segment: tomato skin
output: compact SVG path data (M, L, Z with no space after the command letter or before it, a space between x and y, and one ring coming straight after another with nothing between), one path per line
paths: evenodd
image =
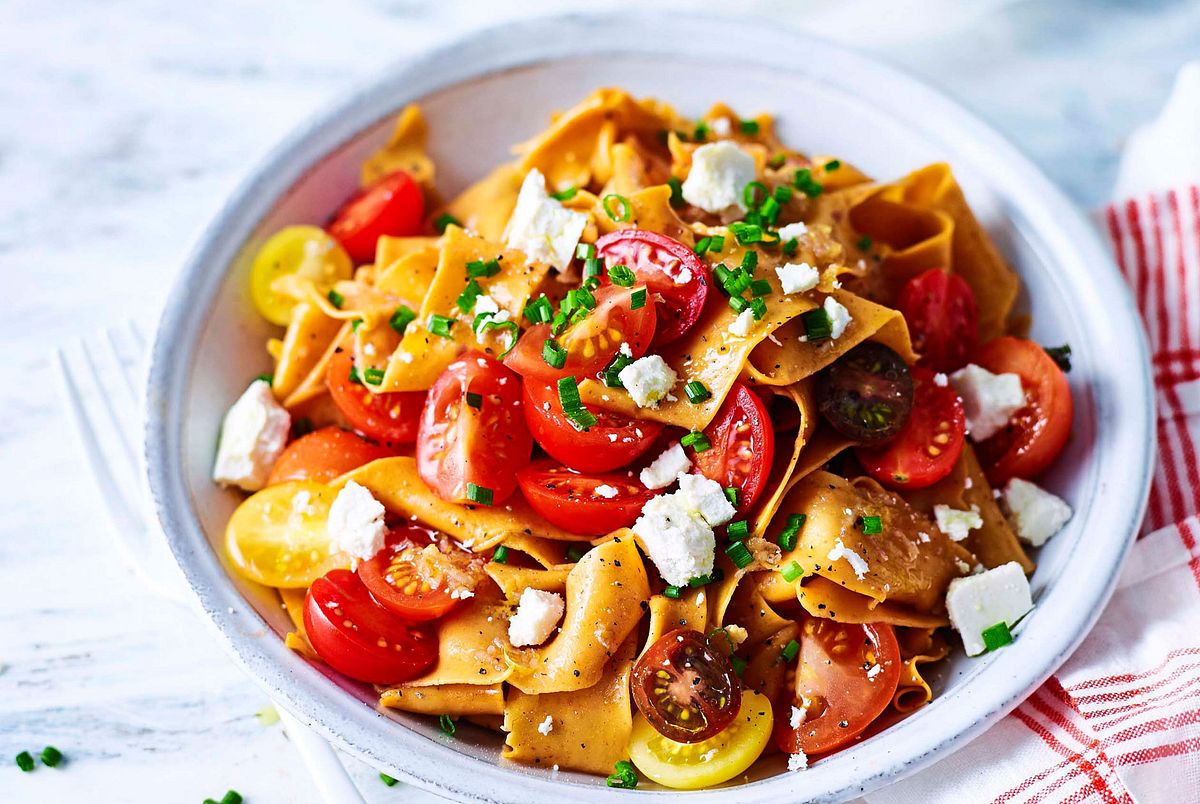
M377 241L382 236L406 236L420 234L424 212L424 198L420 187L405 171L395 171L362 188L337 211L327 228L328 232L339 241L353 260L358 263L371 263L375 257Z
M668 739L682 743L696 743L714 737L729 725L737 715L741 704L741 685L724 652L713 648L703 634L695 630L677 629L662 635L635 663L631 684L635 704L653 728Z
M326 483L343 474L377 459L394 456L395 450L370 442L355 434L337 427L327 427L307 434L290 443L273 466L266 485L272 485L291 480L313 480Z
M599 536L632 525L654 493L639 482L623 474L580 474L550 461L540 461L518 471L518 482L524 496L536 512L549 522L581 536ZM594 489L604 485L617 489L617 494L610 498L597 494Z
M914 350L922 356L918 364L936 371L948 373L964 367L979 343L978 309L974 295L970 287L962 277L937 267L910 279L901 290L896 305L907 322Z
M767 481L774 458L774 429L763 400L741 382L734 384L717 414L705 431L712 448L693 456L700 473L726 487L734 487L740 489L738 511L747 512L759 497Z
M469 559L472 555L443 539L440 544L436 532L417 525L405 524L391 529L387 535L384 548L372 558L359 564L358 575L374 599L382 606L406 621L425 621L439 618L455 607L461 601L453 597L446 585L434 590L423 583L413 570L412 560L414 553L436 544L443 554ZM416 587L412 592L407 589L410 584Z
M639 282L647 285L650 293L663 299L655 305L658 309L658 326L653 345L660 346L678 340L696 324L705 305L711 284L709 269L690 248L665 235L642 229L624 229L607 234L596 242L597 256L604 261L606 269L621 264L633 270ZM674 281L687 270L687 281L680 283ZM605 283L609 282L607 269L600 280Z
M1004 485L1011 477L1034 478L1047 469L1062 451L1070 436L1074 411L1072 395L1066 375L1040 345L1035 342L1004 335L984 345L976 355L975 362L993 373L1014 373L1020 376L1028 404L1012 416L1004 429L976 446L989 480L995 485Z
M533 441L523 415L520 377L498 362L478 352L467 352L447 368L430 389L421 417L417 445L417 469L423 480L445 501L467 503L467 483L492 490L494 504L500 504L516 490L516 471L530 462ZM467 391L481 395L480 409L473 407L466 402Z
M911 412L913 400L913 382L910 369L899 354L881 343L867 341L856 346L818 374L815 387L818 408L827 423L844 436L858 442L879 444L891 439L903 428Z
M796 674L795 697L782 702L775 723L775 744L786 753L798 753L797 748L809 755L825 753L850 743L888 707L898 686L902 664L899 646L892 628L889 624L848 624L811 616L804 623L800 639L801 646ZM803 701L809 701L806 720L797 727L790 726L791 705L800 706ZM867 675L873 665L881 667L873 678Z
M925 488L945 478L953 469L961 453L965 439L966 422L962 402L950 384L939 386L932 371L918 366L912 370L914 386L912 411L903 429L882 449L857 448L856 456L869 475L887 487L899 490Z
M583 378L595 376L611 362L623 343L627 343L633 359L642 356L650 346L656 327L656 306L648 304L636 310L630 309L630 297L635 288L608 286L595 290L596 307L585 319L569 327L555 339L568 353L563 367L557 369L546 363L543 354L544 344L554 336L550 324L538 324L524 333L513 350L504 360L504 364L528 380L551 382L569 375Z
M420 414L426 394L420 391L373 394L366 386L349 380L354 357L350 351L343 349L334 354L329 362L326 375L326 383L334 403L354 428L368 437L389 444L409 444L416 439Z
M524 383L524 410L527 423L534 439L549 455L569 468L584 472L606 472L628 465L652 447L665 426L657 422L630 419L615 413L584 405L597 418L597 424L585 431L578 431L564 413L555 387L530 379Z
M383 685L398 684L418 676L436 661L438 653L438 635L426 625L407 623L376 603L356 573L343 569L336 569L315 580L306 595L304 613L306 635L317 654L334 669L356 680Z

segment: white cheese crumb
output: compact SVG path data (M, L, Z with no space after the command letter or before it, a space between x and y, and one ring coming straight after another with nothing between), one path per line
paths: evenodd
M633 355L632 350L628 342L622 342L619 348L619 353L626 357L632 358Z
M539 645L546 641L564 614L565 604L562 595L526 587L521 595L516 612L510 617L508 633L511 644L517 647Z
M285 447L291 423L290 415L276 400L269 383L264 380L255 380L228 411L223 421L213 473L213 480L219 484L236 486L247 491L256 491L263 488L274 464Z
M789 294L806 292L816 287L820 280L820 275L818 270L805 261L800 263L787 263L775 269L784 293Z
M807 715L807 707L802 707L792 706L790 711L789 722L789 726L793 729L798 729L805 722Z
M561 271L569 265L578 242L588 222L587 214L567 209L557 200L550 197L546 190L544 176L536 169L531 169L524 179L515 206L504 233L505 244L510 248L522 251L531 261L548 264Z
M489 294L483 294L477 297L473 309L473 314L476 316L487 313L496 314L500 312L500 308L496 301Z
M647 554L667 583L678 586L686 585L691 579L711 573L714 565L715 537L713 530L699 513L689 508L685 500L678 493L657 495L646 503L632 529Z
M387 529L384 519L386 512L384 506L363 486L351 480L341 489L331 505L328 513L327 528L334 551L344 552L357 559L371 559L383 546Z
M865 579L865 575L869 570L869 565L858 553L846 547L840 537L836 541L834 547L828 552L827 557L829 561L836 561L844 557L847 560L859 580Z
M538 732L543 735L549 735L553 728L553 719L551 715L547 715L546 717L537 727Z
M831 296L827 296L824 301L823 307L829 318L831 323L831 330L830 337L834 340L838 339L845 331L852 319L848 309Z
M975 441L985 440L1004 428L1013 414L1025 406L1026 400L1020 378L1017 374L1007 373L997 375L975 364L970 364L952 374L949 379L962 399L968 432Z
M755 320L753 311L748 307L741 311L732 323L728 327L728 332L738 337L743 338L747 337Z
M1009 519L1018 536L1024 541L1035 547L1041 546L1052 537L1069 521L1073 514L1070 505L1057 496L1028 481L1013 477L1004 488L1002 500Z
M667 395L676 382L677 376L671 367L658 355L650 355L634 361L619 372L618 378L639 407L656 407L658 402Z
M724 627L725 632L733 643L735 647L739 646L747 640L749 635L747 629L737 624L729 624Z
M691 466L691 462L683 448L679 443L675 443L658 456L650 465L642 469L639 477L644 486L650 489L657 489L664 488L672 484L682 474L686 473Z
M808 768L808 758L801 750L797 753L789 754L787 766L789 771L800 771Z
M690 204L710 212L720 212L734 206L744 212L743 190L747 184L755 179L755 165L754 158L731 141L723 141L702 145L693 152L690 171L681 188L683 198Z
M613 486L606 484L603 484L596 486L594 490L597 495L607 499L613 499L618 495L619 491Z
M808 228L804 222L796 222L783 226L778 230L779 242L786 243L790 240L795 239L799 239L808 233Z
M711 526L715 527L729 522L736 514L736 510L729 500L720 484L700 474L681 474L678 476L679 488L677 494L690 509L698 513Z
M959 510L943 504L934 505L934 513L937 526L940 531L956 542L966 539L971 529L983 528L983 521L977 506L972 506L971 511Z
M876 677L882 672L882 667L878 664L873 664L868 670L866 674L868 679L873 682Z
M940 387L946 387L949 381L947 375L943 373L939 372L934 375L934 384Z
M982 637L983 631L1002 622L1011 627L1032 609L1033 605L1028 581L1020 565L1015 562L1010 562L982 573L951 580L946 596L946 606L952 625L959 631L967 655L974 656L982 653L987 649Z
M713 120L709 125L710 130L719 137L728 137L732 132L732 126L728 117L720 117Z

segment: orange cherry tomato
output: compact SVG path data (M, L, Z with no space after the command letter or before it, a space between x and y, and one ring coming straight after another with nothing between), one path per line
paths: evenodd
M311 480L326 483L343 474L375 460L396 455L395 451L367 440L356 434L337 427L327 427L307 434L290 443L273 466L266 485L273 485L291 480Z

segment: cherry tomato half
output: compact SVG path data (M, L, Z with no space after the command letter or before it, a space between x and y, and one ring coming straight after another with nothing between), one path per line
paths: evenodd
M396 171L382 177L360 190L336 212L326 230L340 242L352 259L358 263L371 263L375 258L377 240L382 236L407 236L420 234L424 212L424 198L420 187L405 171Z
M307 434L290 443L273 466L266 485L272 485L291 480L311 480L326 483L343 474L375 460L396 455L395 451L364 439L356 434L337 427L327 427Z
M728 726L737 714L741 703L740 683L724 653L713 648L699 631L679 629L664 634L639 658L634 668L631 684L635 704L653 728L668 739L683 743L696 743L714 736Z
M380 685L398 684L416 677L436 661L438 653L437 634L426 625L408 623L385 609L373 598L356 573L343 569L336 569L315 580L309 589L305 599L304 620L306 635L317 654L334 669L354 679Z
M535 441L552 457L570 468L585 472L605 472L625 466L639 457L654 445L664 426L658 422L629 419L619 414L588 406L584 406L597 418L597 424L584 431L578 431L564 413L556 387L530 379L524 383L524 409L527 423Z
M842 435L859 442L877 444L892 438L903 428L912 408L913 383L909 369L899 354L882 344L868 341L855 347L818 375L816 389L818 408L828 423Z
M976 446L989 480L996 485L1004 485L1011 477L1032 478L1046 470L1067 444L1073 420L1073 401L1066 375L1039 344L1005 335L986 344L977 353L975 363L994 373L1014 373L1020 376L1028 404L1012 416L1004 429Z
M772 466L774 455L774 428L762 398L739 382L733 386L717 414L705 431L712 447L695 455L694 460L701 474L727 487L739 488L739 511L749 510L763 490Z
M582 536L599 536L632 525L654 492L645 488L640 482L623 474L581 474L549 461L529 465L518 473L518 480L522 493L536 512L551 523Z
M953 372L967 363L978 344L979 334L977 305L971 288L962 277L936 267L908 280L898 296L896 306L906 319L914 350L922 356L918 364L939 372Z
M679 339L695 325L705 305L711 281L707 267L690 248L665 235L641 229L624 229L603 236L596 243L597 255L604 261L606 269L618 265L624 265L633 271L639 282L647 284L650 294L658 299L658 325L653 344L662 345ZM609 282L606 270L601 282Z
M795 682L795 698L785 702L776 715L774 736L778 747L786 753L818 754L830 751L851 741L888 707L898 686L901 667L900 649L892 627L886 624L847 624L813 616L805 621L800 639L801 648ZM791 726L791 706L801 707L805 719L797 726Z
M354 358L349 350L335 352L329 362L326 375L326 383L334 403L354 428L370 438L389 444L410 444L416 439L419 419L426 394L420 391L385 393L373 393L363 384L354 382L349 378Z
M433 531L416 525L407 524L389 530L384 548L371 559L360 564L357 571L360 578L376 601L399 617L409 621L424 621L438 618L454 608L463 596L454 597L454 590L472 591L481 573L481 559ZM424 568L437 574L437 588L431 587Z
M447 368L430 389L421 418L417 446L417 468L422 479L443 499L453 502L469 502L467 484L492 491L492 504L500 504L516 490L516 471L529 462L532 449L532 441L522 409L521 382L519 376L498 362L477 352L467 352Z
M867 473L884 485L896 489L917 489L932 485L949 475L960 456L965 438L965 416L962 403L953 387L947 383L939 386L935 381L933 371L917 366L912 371L914 386L912 411L907 422L894 439L881 449L860 448L856 450L857 458Z
M562 368L555 368L546 362L543 353L547 341L553 337L551 324L539 324L524 333L513 350L505 359L505 365L528 379L552 382L564 376L594 377L610 363L623 344L627 343L632 357L637 358L645 353L654 335L656 323L655 305L647 304L636 310L631 309L631 295L636 288L610 286L597 289L594 294L597 306L584 319L570 326L560 335L553 338L567 354Z

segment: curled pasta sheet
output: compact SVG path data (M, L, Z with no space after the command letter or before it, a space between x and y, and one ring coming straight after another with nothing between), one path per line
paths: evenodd
M636 634L630 634L620 645L604 666L600 677L590 686L575 690L529 694L511 689L505 706L503 728L507 733L504 758L523 763L603 774L609 774L618 760L627 758L627 746L632 726L632 704L629 686L637 643Z
M327 393L326 376L329 361L338 350L347 346L353 341L352 324L347 321L340 321L336 335L330 340L323 351L304 377L285 399L282 404L292 412L300 407Z
M493 507L455 504L442 500L426 485L417 472L416 462L412 457L399 456L373 461L338 478L332 485L339 489L351 479L367 488L389 511L417 520L458 540L464 547L477 551L489 549L510 536L524 535L575 542L579 537L541 519L519 495L505 505Z
M496 275L474 279L514 321L518 320L531 291L548 271L545 265L527 264L521 252L505 249L497 243L475 236L451 224L443 237L436 274L420 307L418 318L412 323L389 359L382 385L377 389L388 392L427 390L464 348L480 348L493 355L502 354L511 344L512 334L498 330L484 331L477 337L472 328L473 313L458 309L456 302L468 280L467 262L499 260L500 270ZM435 334L428 329L430 317L435 314L454 318L449 338Z
M774 572L758 572L748 575L731 597L728 607L722 613L721 625L738 625L746 629L748 635L744 646L753 647L764 641L784 628L791 621L778 613L764 597L762 585L770 583L768 576L779 574Z
M598 682L608 661L626 637L634 631L648 606L649 588L645 569L630 530L616 532L612 539L591 549L568 574L566 585L566 610L559 633L547 645L535 649L512 652L509 683L523 692L533 694L583 689Z
M475 596L465 601L434 623L438 633L438 660L427 673L405 684L405 688L422 688L449 685L464 685L487 686L499 684L509 677L512 665L505 658L513 649L507 635L509 607L500 591L490 580L476 586Z
M808 383L799 383L775 391L774 400L784 400L796 406L796 434L788 451L777 433L774 462L765 487L772 490L771 494L760 503L752 516L753 531L757 534L762 534L774 516L794 475L802 454L817 425L817 410ZM770 411L772 420L778 432L786 419L773 403Z
M660 594L651 596L649 603L649 620L647 637L643 645L642 652L646 650L665 634L675 629L689 629L699 631L703 633L707 632L708 614L704 589L689 589L683 591L679 598L673 599Z
M747 665L742 675L743 689L752 690L766 696L773 701L781 701L788 679L788 663L781 661L780 653L790 640L800 640L800 625L793 621L787 621L780 629L743 651L747 653ZM774 748L774 741L770 741L768 752Z
M892 705L898 713L907 714L931 701L934 695L929 682L923 675L922 666L940 661L949 653L949 645L941 634L930 628L896 628L896 635L900 644L902 664L899 683Z
M501 242L506 225L515 207L520 188L527 171L522 171L518 164L503 164L483 178L465 189L447 205L446 212L462 223L465 228L492 242Z
M511 551L515 550L523 553L531 558L544 568L548 569L565 563L568 545L561 541L534 536L523 533L516 533L506 536L505 545Z
M505 701L502 683L485 685L447 684L437 686L415 687L404 685L383 689L380 693L380 702L382 706L408 712L431 715L448 715L456 717L471 715L503 715Z
M1013 561L1019 563L1027 574L1031 574L1035 567L994 498L992 489L972 447L969 443L964 445L961 456L950 474L940 482L927 488L905 492L904 497L914 507L932 516L934 505L943 504L959 510L977 509L983 522L982 528L971 530L962 544L988 569Z
M392 237L382 236L377 243L375 284L380 290L405 300L414 310L420 306L434 280L440 254L437 237Z
M866 623L883 622L895 625L931 628L950 624L944 613L919 611L910 606L885 601L878 602L867 596L847 589L835 582L820 576L812 576L804 581L794 583L794 595L808 614L847 623Z
M322 360L330 345L334 341L343 325L342 321L326 315L319 305L305 301L297 303L293 310L291 319L283 339L273 375L272 388L277 397L286 400L301 386L305 379Z
M361 182L365 185L397 170L403 170L430 191L434 190L435 168L425 149L428 135L427 125L419 106L414 104L405 107L399 114L387 144L370 156L363 164L361 172Z
M531 568L493 562L489 562L484 569L502 591L506 599L514 603L519 599L524 589L529 588L561 594L565 591L567 578L571 569L570 565L554 568Z
M307 590L302 588L279 588L278 591L283 605L296 630L302 633L305 631L303 612Z

